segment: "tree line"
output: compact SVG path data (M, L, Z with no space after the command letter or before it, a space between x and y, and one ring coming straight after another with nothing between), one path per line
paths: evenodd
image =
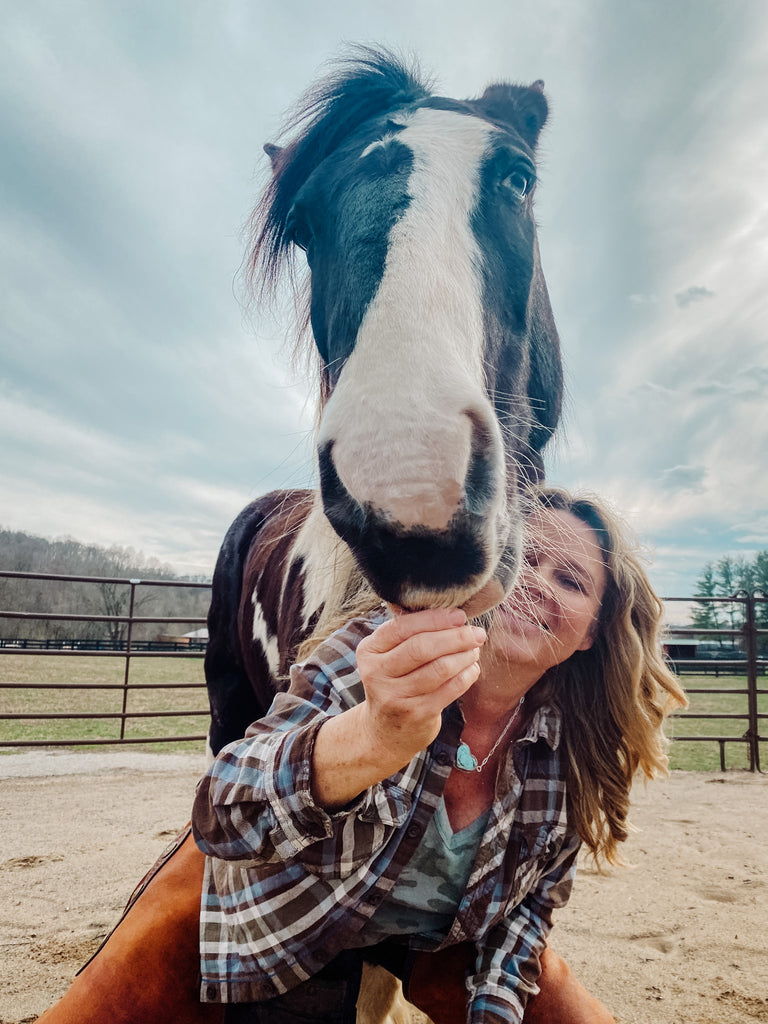
M170 565L126 547L103 547L81 543L72 539L52 540L22 532L0 529L0 569L21 572L95 577L190 582L211 582L207 577L178 575ZM15 579L0 577L0 610L6 611L90 615L128 615L131 588L124 584ZM84 622L23 620L0 618L0 638L12 640L23 639L125 641L127 624L114 622ZM138 587L135 592L134 615L188 617L193 620L206 616L210 599L209 590L181 587ZM185 624L139 624L134 626L133 637L138 640L151 640L162 634L180 635L200 627L200 623L192 621Z
M211 582L208 577L179 575L170 565L128 547L88 545L70 538L54 540L0 528L0 569L20 572L185 582ZM123 584L10 579L0 577L0 610L30 612L127 616L131 589ZM133 614L147 616L191 617L188 624L140 624L134 627L134 640L151 640L162 634L180 635L200 627L195 620L206 616L210 599L209 590L137 587ZM694 598L729 598L742 591L768 596L768 549L748 559L743 556L727 556L705 565L697 581ZM126 623L107 622L95 623L0 619L0 639L100 640L123 641L126 635ZM698 601L691 615L692 626L702 629L739 629L743 624L743 605L737 603ZM757 628L768 628L768 602L756 603ZM768 651L768 637L758 637L758 647Z
M705 564L696 586L695 598L731 598L744 591L768 598L768 550L762 550L750 559L740 556L725 556L717 561ZM724 601L699 601L691 616L692 626L703 629L740 629L744 623L744 604ZM756 624L758 628L768 628L768 602L758 601L755 606ZM768 647L768 637L758 637L758 648L764 652ZM725 638L725 643L731 643L730 638Z

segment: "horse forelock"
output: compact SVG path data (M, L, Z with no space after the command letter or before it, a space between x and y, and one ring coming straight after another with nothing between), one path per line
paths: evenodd
M297 193L315 168L332 153L365 122L382 113L412 104L430 94L431 84L422 78L415 59L409 63L386 49L357 46L345 57L333 63L334 70L305 93L283 127L280 138L292 136L279 158L273 158L274 173L251 218L251 249L248 267L250 281L260 296L273 291L285 266L291 267L291 241L286 232L287 219Z

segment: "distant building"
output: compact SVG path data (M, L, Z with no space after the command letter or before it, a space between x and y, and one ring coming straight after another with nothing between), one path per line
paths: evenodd
M157 635L157 641L163 643L171 643L175 645L188 645L198 648L207 644L208 640L208 630L205 626L181 635L161 634Z

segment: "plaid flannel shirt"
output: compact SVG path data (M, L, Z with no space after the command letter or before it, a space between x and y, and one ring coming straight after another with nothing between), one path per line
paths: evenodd
M436 807L455 759L463 721L457 704L445 710L440 735L401 771L372 787L340 812L328 813L314 803L309 785L313 739L324 720L365 700L356 664L355 647L384 617L354 620L331 636L305 663L293 666L289 691L277 695L267 716L249 727L245 739L224 747L198 787L192 817L195 842L207 856L201 911L201 999L205 1002L250 1002L277 996L317 973L341 951L381 904L416 848ZM538 708L524 734L507 748L492 807L468 882L451 928L442 943L412 935L410 947L430 951L471 939L476 949L474 968L467 979L470 1024L521 1021L527 997L538 992L539 958L552 922L552 910L565 904L571 890L580 840L567 826L564 773L559 754L560 720L552 707Z

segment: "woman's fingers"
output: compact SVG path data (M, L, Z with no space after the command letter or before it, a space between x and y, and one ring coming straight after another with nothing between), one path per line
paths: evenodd
M484 631L475 631L475 627L467 625L455 629L429 633L421 633L409 638L393 650L382 656L382 663L389 677L404 680L413 674L421 672L427 681L440 675L444 680L470 663L466 658L467 654L474 661L485 638ZM450 669L455 663L456 669Z
M392 650L413 636L420 633L438 631L464 626L467 621L465 613L459 609L428 609L421 611L398 615L379 626L365 641L366 646L371 652L384 653Z
M420 664L411 672L391 678L391 686L395 688L399 696L407 697L431 693L461 673L472 669L479 661L479 648L475 646L470 649L451 652Z
M458 667L456 660L445 659L438 670L430 672L428 680L423 669L405 679L391 682L389 686L389 698L376 701L377 710L384 711L385 717L395 716L401 729L408 729L407 721L418 731L427 723L432 723L429 736L424 742L417 744L415 749L422 749L425 742L430 742L439 730L442 711L450 704L467 692L480 676L480 663L476 657L469 663ZM450 668L458 668L458 672L452 672Z
M469 625L463 612L453 609L407 613L385 623L360 643L357 649L357 663L367 698L362 706L371 736L410 757L430 743L439 732L442 710L473 685L479 676L480 649L486 638L484 630Z
M400 616L385 623L360 643L357 649L358 670L366 693L365 705L375 735L386 734L393 743L393 736L408 737L404 744L412 753L428 744L439 731L442 710L471 686L478 679L480 649L486 638L485 630L469 625L463 612L456 610L430 610Z
M450 679L437 691L436 695L439 699L441 710L464 695L476 681L480 674L480 666L478 662L474 663Z
M358 649L358 661L363 671L379 676L404 681L414 673L425 670L425 682L432 680L438 684L476 660L478 650L486 640L485 630L465 623L458 625L441 625L450 622L461 622L460 617L442 613L438 616L420 612L409 616L412 621L382 637L378 635L395 622L388 622L361 643ZM456 660L454 656L474 655L468 660L464 656Z

